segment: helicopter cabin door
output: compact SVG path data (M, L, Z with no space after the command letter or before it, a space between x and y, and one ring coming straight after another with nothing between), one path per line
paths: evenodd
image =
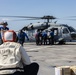
M58 39L58 28L53 28L54 34L54 41L57 41Z
M64 38L64 40L69 41L71 40L70 30L69 32L68 28L64 27L63 29L62 27L62 38Z

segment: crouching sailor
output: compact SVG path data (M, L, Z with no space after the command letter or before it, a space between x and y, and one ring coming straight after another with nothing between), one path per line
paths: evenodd
M16 43L16 38L17 38L16 34L13 30L9 30L5 32L3 36L3 42L5 42L1 45L0 46L0 75L37 75L39 69L39 65L35 62L31 63L30 59L25 50L19 43Z

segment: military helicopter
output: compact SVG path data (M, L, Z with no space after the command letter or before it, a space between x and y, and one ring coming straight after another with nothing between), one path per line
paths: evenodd
M76 40L76 30L72 27L68 25L64 24L58 24L55 22L53 23L48 20L52 20L51 21L55 19L60 19L53 16L51 16L47 15L49 16L37 17L23 16L0 16L1 17L9 17L22 18L28 18L26 19L22 19L25 20L36 20L45 19L48 21L43 23L40 22L32 24L34 23L30 23L30 24L23 27L22 30L26 31L28 35L30 38L30 40L35 40L35 34L37 30L37 29L49 31L51 29L55 30L54 31L55 38L55 42L59 42L63 41L65 43L67 41L71 41ZM67 19L70 20L76 20L74 19ZM74 17L76 16L71 16Z
M58 19L56 17L53 17L53 16L44 16L44 17L41 17L41 19L47 19L47 22L41 23L42 22L34 23L34 24L31 23L31 24L26 27L26 26L24 28L22 28L23 30L27 30L28 35L30 36L32 39L35 39L35 33L36 33L37 29L40 29L40 30L46 30L47 32L49 32L49 30L53 29L55 38L54 38L55 42L59 42L59 43L62 42L64 45L66 41L75 41L76 40L76 29L73 28L74 28L66 24L58 24L58 23L56 23L56 21L55 22L49 22L50 18L52 21L53 19ZM73 20L73 19L68 19L68 20ZM76 20L74 19L74 20Z
M25 30L27 32L28 36L30 36L30 38L31 40L35 40L35 35L38 29L44 31L45 30L46 32L49 32L49 30L53 29L55 38L54 38L55 39L55 42L60 42L63 41L63 43L67 42L67 41L70 41L71 42L71 41L75 41L76 40L76 29L75 29L72 27L66 24L50 23L49 21L48 26L46 26L46 23L36 23L33 25L34 26L33 28L31 27L32 25L30 25L30 27L28 27L28 30L25 27L21 29ZM34 25L36 25L36 24L40 26L34 26ZM40 25L39 24L40 24ZM43 25L43 26L42 26Z

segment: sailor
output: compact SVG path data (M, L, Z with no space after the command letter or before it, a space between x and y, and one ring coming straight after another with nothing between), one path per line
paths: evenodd
M36 35L35 34L36 43L37 45L42 44L42 33L38 28Z
M1 45L0 46L0 75L37 75L39 67L39 66L36 62L32 63L31 63L30 59L25 50L21 45L22 44L17 43L16 40L17 35L16 34L13 30L9 30L5 32L3 36L3 42L5 42Z
M48 30L47 33L47 38L50 46L51 42L51 33L50 35L51 31L52 30Z
M47 33L45 29L42 33L42 34L44 45L46 44L47 46Z
M5 31L9 30L8 26L7 28L8 24L7 22L2 22L0 23L4 26L0 27L0 44L2 44L3 43L2 38Z
M54 30L52 28L50 33L51 37L51 45L54 45Z
M26 33L21 30L20 30L18 34L18 38L19 42L23 47L23 45L25 41L25 37L26 37L28 41L29 39Z

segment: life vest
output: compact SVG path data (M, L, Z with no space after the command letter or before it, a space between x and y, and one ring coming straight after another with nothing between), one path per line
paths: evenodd
M17 43L13 42L7 42L3 43L0 47L0 75L3 74L11 74L17 71L18 70L20 70L16 68L20 67L18 68L23 68L21 61L21 55L19 49L21 45Z

